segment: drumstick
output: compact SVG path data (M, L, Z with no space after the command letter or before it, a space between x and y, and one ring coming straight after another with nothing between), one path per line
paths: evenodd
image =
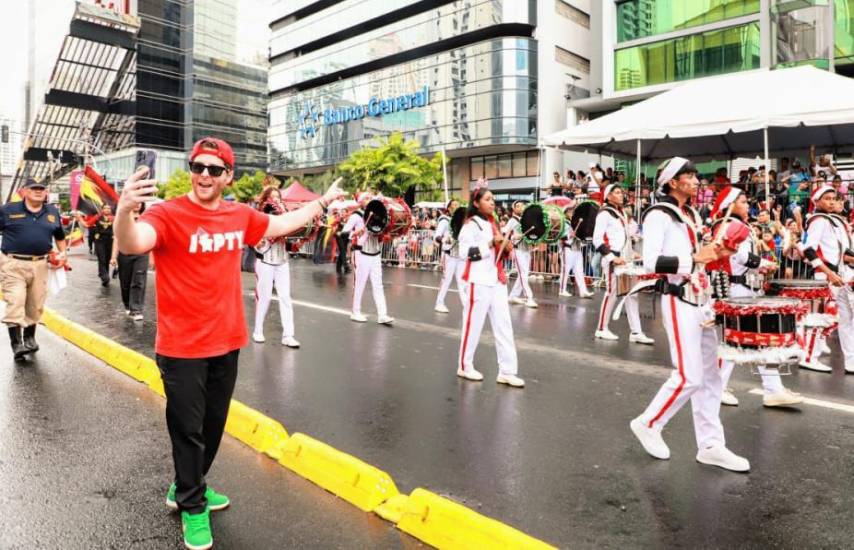
M510 242L510 236L508 235L503 242L495 263L496 267L498 265L504 252L506 249L507 242ZM534 225L527 230L523 233L520 239L525 237L531 230L535 229Z

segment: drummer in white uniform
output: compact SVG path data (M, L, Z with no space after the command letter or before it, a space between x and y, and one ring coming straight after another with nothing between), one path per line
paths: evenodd
M835 292L835 300L838 308L839 326L837 332L843 354L846 373L854 374L854 232L852 226L844 216L844 196L837 192L833 216L839 222L836 227L840 243L844 246L843 259L840 263L840 274L844 281L847 292Z
M496 348L498 364L497 383L522 388L525 381L517 376L518 363L507 295L507 279L501 260L504 256L512 251L512 244L507 237L502 235L494 220L493 214L495 206L493 195L486 187L478 187L472 193L467 220L460 232L459 239L460 252L466 257L462 278L464 299L461 342L459 352L457 376L474 381L483 381L483 374L475 369L473 361L485 320L489 316Z
M846 243L840 240L842 231L839 227L842 223L834 215L836 208L836 190L827 184L814 191L811 197L814 210L805 223L805 238L803 254L814 268L816 280L825 280L829 283L831 292L839 308L840 323L839 327L840 341L844 354L854 360L854 352L851 334L850 307L850 285L845 285L842 275L847 275L848 270L844 265ZM822 347L824 337L820 328L809 328L805 335L806 356L799 365L803 368L821 372L831 372L832 368L818 360L819 351ZM846 317L847 330L844 336L842 322ZM846 367L853 366L846 361Z
M729 297L738 298L761 296L761 281L760 272L772 270L776 264L762 259L756 252L754 239L748 238L740 244L735 254L720 261L717 267L729 280ZM746 223L748 219L749 204L746 196L741 189L729 186L719 192L711 212L711 217L718 220L718 230L723 230L723 225L727 223L727 215ZM804 402L802 396L785 388L778 370L761 366L757 369L761 378L763 389L763 405L767 407L788 406ZM723 405L738 406L738 400L728 388L728 383L735 365L732 361L719 359L723 390L721 401Z
M623 211L624 193L619 184L609 184L604 190L602 197L604 206L597 213L593 237L593 245L601 256L601 264L606 281L606 288L601 305L595 336L597 338L607 340L619 340L618 336L609 330L609 324L614 307L617 301L616 274L615 270L619 266L625 266L633 262L635 254L632 249L628 229L628 221ZM639 313L637 295L631 294L625 300L625 307L631 332L629 342L651 345L655 341L643 333Z
M459 248L451 232L451 218L459 206L459 201L452 199L447 203L446 211L439 217L434 235L434 239L441 248L443 275L434 308L435 312L444 313L450 312L445 304L445 298L452 282L456 279L458 291L461 287L460 279L464 262L459 257Z
M574 203L565 207L564 212L566 227L566 234L560 239L561 257L562 268L559 289L559 297L569 297L573 296L566 288L572 273L581 298L590 298L595 294L589 291L585 281L584 261L581 242L576 235L576 229L572 224L572 216L575 207Z
M349 233L353 242L353 263L355 267L352 309L350 320L357 322L367 322L367 317L361 313L361 303L364 290L368 280L370 279L374 301L377 311L377 323L391 325L395 319L387 315L387 309L382 282L382 270L381 257L382 245L377 235L368 231L364 217L364 207L374 198L370 193L362 192L357 199L362 209L351 214L342 232Z
M647 210L643 223L643 266L651 273L667 274L657 285L663 292L661 299L662 320L668 339L672 361L675 369L659 390L644 412L630 423L631 430L651 456L663 460L670 459L670 451L660 432L678 411L691 400L695 435L698 448L696 458L698 462L740 472L750 470L749 461L727 450L720 414L722 385L717 358L718 338L713 322L710 287L699 267L726 257L731 251L714 243L702 246L702 219L689 205L690 198L696 195L698 185L697 170L687 159L676 157L663 166L658 182L666 196Z
M530 308L537 308L539 304L534 300L529 281L531 262L531 248L524 239L521 229L521 216L526 204L521 201L515 201L512 206L512 216L503 230L504 235L510 238L515 246L512 253L516 267L518 278L509 294L509 302L516 304L522 304Z

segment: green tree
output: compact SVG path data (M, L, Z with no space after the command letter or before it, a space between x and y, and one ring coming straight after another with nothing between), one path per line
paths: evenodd
M225 193L231 193L238 202L250 202L258 196L263 188L263 184L267 175L261 171L256 171L253 175L245 174L240 178L232 183Z
M159 186L157 196L160 198L168 200L181 196L189 192L191 188L190 172L180 169L176 169L165 183Z
M441 194L440 188L443 181L442 154L438 153L429 159L418 154L419 143L415 140L405 141L401 133L394 133L386 139L378 139L376 147L362 149L353 153L338 168L345 179L344 188L352 192L372 188L377 189L385 195L392 197L402 196L410 187L414 186L422 199L438 198Z

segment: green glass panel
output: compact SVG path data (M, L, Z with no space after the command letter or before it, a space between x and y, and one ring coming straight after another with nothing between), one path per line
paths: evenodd
M760 68L760 37L758 23L751 24L698 34L619 50L615 51L615 87L617 91L652 85Z
M835 0L835 50L834 54L837 65L854 63L854 0Z
M760 9L760 0L628 0L617 4L617 40L621 42L657 35L722 21L736 17L758 13Z

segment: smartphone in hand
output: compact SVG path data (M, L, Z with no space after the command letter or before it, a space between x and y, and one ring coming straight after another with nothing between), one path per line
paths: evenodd
M145 179L156 180L156 173L155 168L157 157L157 152L150 149L139 149L136 153L135 171L142 166L148 167L148 174ZM156 194L151 194L146 197L146 202L148 202L156 199Z

